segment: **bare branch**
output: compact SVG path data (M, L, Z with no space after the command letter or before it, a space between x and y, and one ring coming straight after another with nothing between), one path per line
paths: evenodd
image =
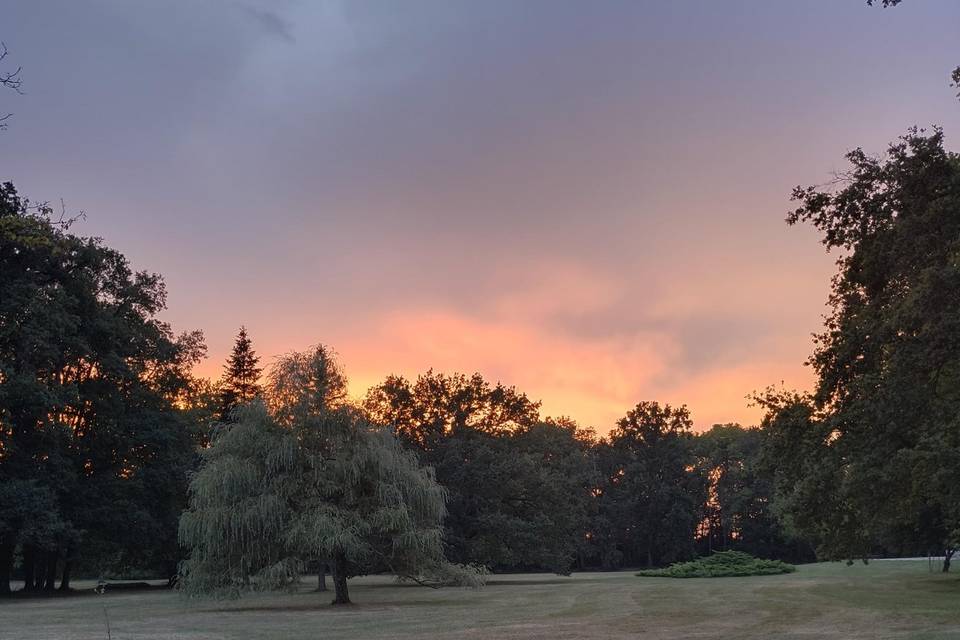
M23 68L18 66L16 70L12 72L0 72L0 86L12 89L18 93L22 94L21 88L23 79L19 76ZM0 42L0 63L8 56L9 51L5 43Z
M61 203L59 218L56 220L51 220L51 223L65 230L69 229L77 220L86 220L86 214L83 210L72 216L67 214L64 200L61 197L60 202Z

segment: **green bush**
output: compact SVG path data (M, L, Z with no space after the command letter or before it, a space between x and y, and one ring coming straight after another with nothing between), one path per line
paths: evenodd
M768 560L756 558L746 553L735 551L716 552L710 556L687 562L676 563L662 569L654 569L641 571L635 575L649 577L693 578L702 577L726 577L768 575L788 573L796 571L796 566L777 560Z

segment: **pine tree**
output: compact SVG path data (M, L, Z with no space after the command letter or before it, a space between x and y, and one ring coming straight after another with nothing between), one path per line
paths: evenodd
M237 406L249 402L259 395L262 390L259 381L262 370L258 365L259 359L252 347L252 343L244 327L242 325L227 363L225 372L221 380L221 420L227 421L231 419L231 413Z

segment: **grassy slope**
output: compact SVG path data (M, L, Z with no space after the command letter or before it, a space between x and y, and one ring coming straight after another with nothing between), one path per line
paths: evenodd
M575 574L571 579L545 575L496 576L483 591L398 586L386 578L374 577L351 581L352 596L358 604L347 608L329 608L329 595L308 592L311 582L298 594L252 596L239 601L186 603L170 592L123 593L55 599L0 601L0 639L105 639L102 604L108 608L114 639L182 639L409 638L568 638L808 638L960 638L960 577L928 573L925 562L874 562L870 566L829 564L803 566L794 574L746 578L655 580L635 577L632 572Z

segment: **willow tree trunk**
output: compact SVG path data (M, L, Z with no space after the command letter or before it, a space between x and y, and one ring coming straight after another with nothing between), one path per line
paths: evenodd
M333 580L335 593L335 597L332 603L333 605L350 604L347 582L347 562L344 553L338 553L334 555L332 564Z

